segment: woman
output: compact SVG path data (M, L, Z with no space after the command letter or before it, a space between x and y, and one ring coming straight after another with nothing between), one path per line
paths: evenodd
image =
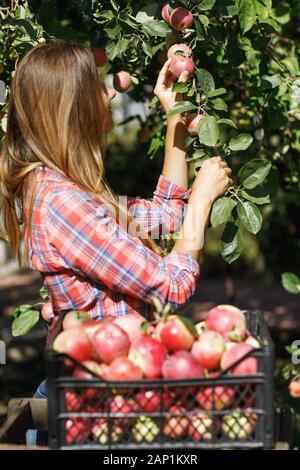
M191 189L188 189L188 173L184 147L186 130L182 115L168 117L164 164L152 201L135 198L120 202L105 180L105 135L113 128L111 105L115 92L103 83L91 51L82 45L60 41L52 41L37 46L28 52L18 66L13 79L9 101L7 129L0 161L0 184L2 235L9 243L13 256L41 273L44 284L47 288L55 317L69 310L86 310L95 320L108 315L124 315L135 311L149 318L153 310L153 296L178 307L184 305L194 293L199 270L198 263L209 213L214 200L223 194L231 182L229 169L219 156L206 161L197 175ZM167 113L182 96L171 92L173 81L166 61L160 73L154 91ZM159 228L165 233L181 230L171 253L162 258L160 248L148 234L159 236ZM183 74L179 80L185 81L189 78Z

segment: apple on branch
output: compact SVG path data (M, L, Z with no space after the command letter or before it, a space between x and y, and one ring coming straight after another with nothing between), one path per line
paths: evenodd
M113 85L116 91L120 92L124 92L128 90L130 87L132 83L132 79L130 73L126 71L119 71L114 74L113 79Z

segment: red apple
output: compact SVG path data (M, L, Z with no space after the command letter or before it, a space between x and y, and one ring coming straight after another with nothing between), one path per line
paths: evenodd
M299 378L295 378L293 379L292 379L288 386L289 394L291 397L296 398L300 398L300 380Z
M212 439L213 425L213 421L212 417L208 414L199 409L194 409L191 417L190 422L188 429L188 434L192 440L197 442L199 441Z
M198 133L198 122L204 118L204 115L200 113L191 113L186 116L185 120L187 128L188 131L190 135L197 135Z
M65 316L63 320L62 325L63 330L65 330L73 328L77 328L81 326L84 322L91 320L91 316L87 312L83 311L69 311Z
M181 43L179 44L175 44L173 45L168 49L167 56L168 59L173 57L176 56L176 52L178 51L178 52L182 53L183 56L188 57L191 55L191 50L187 44Z
M82 444L88 438L90 431L91 424L91 420L86 418L70 418L65 421L66 437L66 443L69 445L73 445Z
M160 395L158 391L152 390L147 390L143 392L138 392L136 395L136 400L140 405L143 413L144 412L150 413L153 412L158 412L160 409Z
M233 403L235 392L233 388L229 386L224 386L218 385L214 387L205 387L204 389L197 393L196 397L197 401L201 406L204 410L221 410L229 407Z
M145 391L141 391L136 394L136 400L139 404L143 412L149 413L153 412L157 412L161 410L161 406L164 409L169 408L172 403L175 399L175 393L168 391L162 394L162 404L160 398L160 392L157 390L147 390Z
M137 313L129 313L129 314L115 318L113 322L115 324L118 326L126 332L131 342L143 336L143 334L141 329L141 325L146 321L144 317Z
M49 302L44 304L41 311L41 315L44 320L48 322L54 317L54 315L51 302ZM1 119L1 115L0 117Z
M119 71L114 74L113 81L113 85L115 89L119 92L123 92L127 91L130 87L132 83L132 79L130 73L129 73L125 71Z
M230 414L224 416L222 424L222 430L227 437L232 440L244 440L248 438L252 432L255 426L257 419L257 414L249 411L244 411L235 411Z
M107 57L106 53L104 49L99 47L100 48L94 48L92 51L93 54L96 62L98 66L102 66L106 64L107 62Z
M114 359L109 366L107 366L105 374L105 380L118 381L141 380L143 376L142 370L132 362L126 357L119 357Z
M100 360L106 364L110 364L115 358L125 356L127 355L130 347L130 343L129 338L126 332L117 325L112 323L108 323L97 330L92 340L92 345L94 349Z
M91 346L89 341L85 333L79 328L73 328L61 332L56 338L53 344L53 350L59 353L66 353L74 359L80 362L86 361L89 357L91 352Z
M141 338L134 341L131 346L128 358L142 370L145 377L150 379L159 378L161 375L162 366L164 362L166 357L166 353L165 348L162 344L153 338L149 336L145 336Z
M175 29L179 31L181 31L191 26L193 22L193 14L188 10L182 7L179 7L174 9L170 15L169 19L171 26Z
M82 396L77 393L72 389L65 389L64 393L65 395L65 408L67 412L75 412L79 411L83 409L84 400Z
M162 8L161 13L162 17L166 23L170 25L170 14L173 12L174 8L169 4L171 3L165 3Z
M244 314L237 308L230 305L220 305L215 307L209 311L206 320L206 328L209 330L215 331L221 334L228 341L243 341L246 335L246 319Z
M182 316L172 315L168 317L161 331L160 336L161 341L169 351L186 350L190 350L197 336L196 330L191 320Z
M130 398L126 398L121 395L117 395L110 401L110 414L121 414L121 416L112 416L114 424L119 426L123 426L129 423L130 421L135 419L135 415L131 416L130 415L138 412L140 407L135 401L134 399Z
M191 77L195 69L195 65L192 59L191 59L187 57L175 55L171 60L169 67L170 72L176 77L178 78L182 73L183 72L187 71Z
M185 415L186 411L185 408L178 406L172 406L169 410L171 414L167 418L163 430L164 434L168 437L175 439L183 436L186 432L188 428L189 424L189 419Z
M82 329L86 334L89 340L91 341L97 330L105 325L113 323L115 319L116 318L112 316L108 316L100 320L94 320L90 319L84 322L81 327Z
M253 346L245 343L238 343L233 347L226 351L223 356L221 362L221 366L222 370L226 369L232 365L250 351L254 350ZM237 366L232 369L230 369L229 373L237 375L244 374L255 374L257 371L257 358L251 356L241 361Z
M92 380L96 377L92 374L94 374L100 378L102 378L105 373L106 366L103 364L98 364L98 362L92 361L83 361L82 364L84 366L92 372L93 373L90 373L85 370L81 369L81 367L75 367L75 368L72 375L78 379L87 380Z
M166 359L163 365L162 370L162 374L165 379L190 379L201 378L205 375L203 369L200 365L192 355L192 354L186 351L177 351Z
M219 333L211 331L205 331L193 345L191 351L192 354L202 367L209 370L213 370L219 368L222 356L225 351L225 340Z

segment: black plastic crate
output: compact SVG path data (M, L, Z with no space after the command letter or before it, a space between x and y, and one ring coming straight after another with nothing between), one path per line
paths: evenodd
M251 375L231 375L224 372L217 377L189 380L167 380L163 379L122 382L107 382L96 377L90 380L75 378L71 376L66 362L66 358L79 368L86 369L68 356L51 352L46 353L48 377L49 447L53 449L86 449L187 448L270 448L274 445L273 426L273 345L262 313L254 311L245 311L249 333L260 341L261 348L251 351L233 365L230 369L247 357L257 357L258 373Z

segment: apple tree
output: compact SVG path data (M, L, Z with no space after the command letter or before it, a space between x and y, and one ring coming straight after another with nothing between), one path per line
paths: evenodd
M100 61L102 74L124 71L131 75L132 83L128 93L133 100L150 102L150 112L143 135L146 141L150 137L148 155L153 159L163 148L167 121L153 93L153 88L159 69L166 58L167 49L174 44L183 43L188 45L196 68L187 85L175 84L173 89L184 94L184 100L176 105L171 113L201 114L196 130L187 140L187 158L193 173L197 172L205 159L218 154L232 167L236 183L214 204L210 222L212 227L225 226L220 241L220 252L226 262L231 263L239 257L244 247L245 233L257 234L261 229L264 217L281 207L287 219L292 219L299 202L300 78L298 58L299 43L296 39L299 14L299 1L285 2L266 0L185 0L166 2L96 0L70 0L66 3L34 0L7 2L9 6L1 8L0 59L3 69L1 78L8 88L15 61L30 47L48 38L55 37L80 41L96 50L102 49L108 60ZM288 220L292 231L298 231L299 225L294 227L294 220ZM1 125L5 131L5 117ZM179 51L174 54L181 56L185 54ZM297 240L292 243L297 248Z

